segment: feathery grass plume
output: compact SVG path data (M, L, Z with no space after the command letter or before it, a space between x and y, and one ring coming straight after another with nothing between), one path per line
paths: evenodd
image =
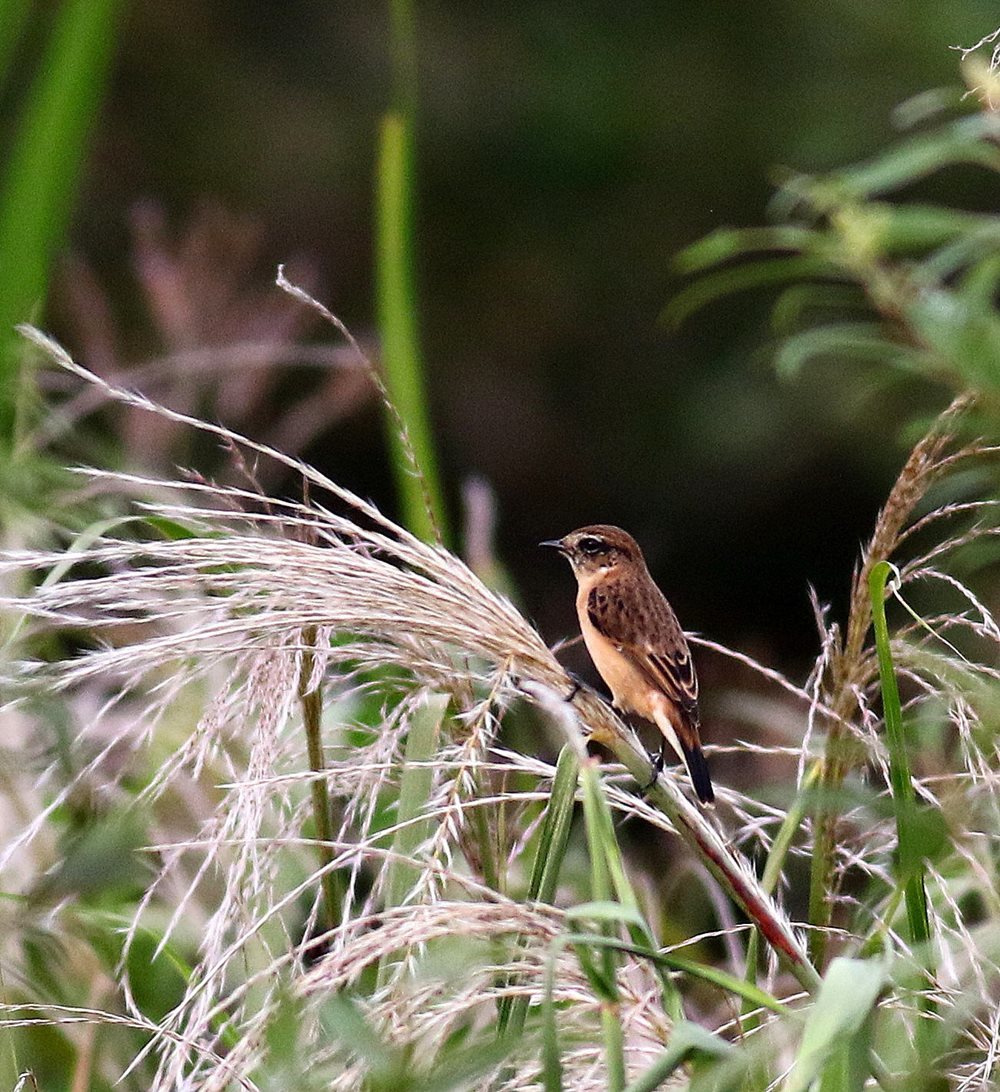
M493 746L497 725L510 706L526 699L608 746L636 778L648 781L650 762L638 740L593 693L565 702L572 682L534 630L505 598L492 592L454 555L403 530L369 504L295 459L112 386L75 364L55 343L30 329L27 336L62 365L122 404L151 411L283 464L334 504L260 497L254 489L218 485L195 477L173 482L85 469L86 478L158 497L139 505L150 534L137 542L113 530L66 553L25 551L4 556L0 573L47 574L29 595L4 597L3 608L24 617L23 638L67 630L85 649L77 656L21 664L17 680L25 717L40 694L66 696L80 720L68 774L46 766L31 814L0 850L10 889L14 861L34 852L43 871L53 859L52 826L83 785L100 782L105 793L138 781L136 804L151 814L147 855L153 872L124 930L109 1017L156 1025L124 1065L127 1078L152 1088L252 1086L269 1063L268 1030L289 997L298 998L298 1031L313 1051L324 1039L324 991L356 982L365 968L391 964L392 970L363 1001L371 1026L405 1052L429 1041L446 1063L455 1034L481 1031L505 988L540 1004L545 953L530 954L540 918L499 892L523 885L520 860L553 767ZM680 832L807 987L815 981L794 930L720 832L664 772L653 791L661 811L610 784L610 806ZM432 694L448 697L452 724L430 763L427 805L414 816L394 812L404 741ZM632 1070L663 1046L670 1026L644 983L651 973L641 959L623 955L618 972L624 1054ZM565 1066L586 1084L597 1079L601 1052L576 1042L575 1022L600 1018L600 1003L570 956L560 958L556 997L567 1002ZM487 937L490 942L461 967L467 979L445 1015L425 1006L443 952L431 920L447 924L449 939ZM149 1022L135 971L140 952L184 966L168 1011ZM311 772L298 722L299 698L326 678L324 772ZM485 809L498 808L526 823L493 855L504 881L490 877L476 821ZM333 832L319 867L309 830L309 785L320 775L334 801ZM343 897L335 929L321 926L319 895L322 877L333 872ZM384 910L387 875L410 875L395 906ZM529 1053L514 1069L528 1085L539 1059ZM500 773L531 785L497 789ZM88 709L75 705L80 694L93 695ZM419 829L415 845L398 833Z
M61 658L51 644L19 668L17 717L44 731L36 702L64 700L77 726L67 753L16 776L23 813L0 849L6 889L24 893L25 913L6 922L13 937L43 908L53 938L94 963L93 918L57 840L60 819L81 795L119 801L146 824L138 837L150 869L137 896L111 919L123 933L109 960L89 974L101 1003L79 992L33 995L27 962L0 1018L12 1025L31 1001L54 1024L57 1004L106 1024L104 1070L135 1088L262 1088L289 1083L279 1038L316 1089L415 1080L537 1088L544 1066L536 1014L553 1014L563 1080L574 1088L605 1088L607 1058L628 1081L671 1068L677 1050L661 979L625 924L644 891L598 909L603 928L577 945L578 915L524 898L553 765L497 745L496 730L512 707L528 699L581 745L584 733L606 745L635 778L647 782L651 765L641 745L596 695L585 691L568 703L569 678L529 624L450 552L416 539L364 501L295 460L102 383L35 333L31 335L64 365L116 398L208 432L296 470L308 484L307 500L293 501L194 478L173 482L88 470L80 474L146 494L144 539L123 538L124 522L64 552L7 554L0 574L48 574L29 595L5 597L4 608L24 616L19 641L66 630L80 654ZM940 725L938 743L910 756L925 845L931 951L913 948L904 929L892 810L850 778L861 750L845 758L828 888L837 928L822 929L850 956L884 964L881 999L851 1014L851 1027L873 1027L873 1072L918 1073L945 1064L964 1079L991 1073L996 1055L996 871L989 848L1000 817L1000 779L992 723L999 629L987 603L944 567L995 534L990 502L951 501L915 517L927 488L986 449L952 439L956 409L915 449L886 505L858 573L880 552L900 552L891 645L908 724ZM797 857L816 853L794 838L809 796L785 809L723 791L735 828L725 837L664 772L648 800L635 796L620 768L602 770L601 791L612 811L682 835L808 991L817 983L793 929L769 893L786 889ZM880 780L889 778L877 701L877 668L859 612L869 609L857 586L846 634L827 628L813 675L800 687L742 654L701 642L752 667L797 703L814 749L861 740ZM745 1046L717 1062L780 1078L807 1046L794 1019L764 1009L748 1017ZM299 697L322 683L322 773L306 752ZM430 706L449 708L430 758L407 764L407 740ZM714 1029L732 1032L734 991L717 975L700 1017ZM151 1014L140 969L175 967L169 1004ZM331 800L329 837L312 824L311 791L321 777ZM600 898L563 867L559 902ZM932 997L935 1034L919 1059L910 1046ZM765 992L788 1002L796 986L771 964ZM935 591L933 614L908 614L908 596L922 586ZM336 923L320 912L323 876L336 876ZM770 854L762 884L732 846ZM424 783L416 808L403 803L399 785L414 771ZM739 967L741 931L721 910L721 930ZM688 981L713 982L684 951L674 964ZM517 1039L495 1034L497 1012L517 1011ZM798 749L760 747L794 768ZM587 956L615 943L614 960ZM840 1047L825 1042L833 1066Z
M786 881L796 854L809 856L810 953L823 970L833 949L848 955L900 954L892 979L892 1006L879 1005L880 1060L931 1088L969 1073L992 1074L1000 1051L1000 1033L984 1034L994 1015L984 998L997 982L995 944L974 926L997 921L996 872L990 852L998 827L997 787L998 634L993 597L967 587L971 575L995 559L996 499L968 499L998 450L981 441L962 446L961 433L995 436L999 423L996 362L1000 336L996 288L999 217L966 208L963 190L934 204L914 204L912 186L931 175L970 169L1000 176L995 54L986 65L973 55L997 42L996 31L963 53L963 73L974 94L913 102L896 114L907 134L869 159L818 177L788 174L772 205L772 226L718 230L679 256L680 269L698 276L673 299L666 314L677 320L719 296L757 286L783 286L772 315L780 340L774 365L788 377L813 360L914 374L945 391L952 404L913 450L884 505L854 576L847 619L840 627L815 603L822 649L805 688L813 698L799 763L797 797L783 818L745 807L745 838L768 851L764 885ZM888 690L897 682L903 704L890 763L871 623L869 574L891 558L896 567L882 648ZM926 876L927 924L924 929L914 866ZM910 795L901 783L908 757L915 807L897 804ZM794 843L799 816L809 816L802 845ZM885 788L895 771L896 816ZM934 192L947 195L948 175Z
M836 815L829 805L849 769L867 762L868 732L851 729L856 715L864 710L865 696L877 676L877 660L867 639L872 619L869 591L870 574L875 566L894 557L915 509L933 485L957 461L974 453L977 447L953 452L955 422L972 401L967 395L956 398L912 450L876 520L875 530L863 551L853 579L847 620L843 635L832 629L824 643L829 645L820 688L824 705L834 712L827 735L819 783L820 805L816 813L810 891L810 921L821 928L812 934L814 958L822 965L826 935L823 928L830 923L832 906L837 894L834 863Z

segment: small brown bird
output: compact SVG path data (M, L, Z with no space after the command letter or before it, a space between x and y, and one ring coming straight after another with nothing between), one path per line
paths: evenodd
M569 561L578 582L577 610L584 641L596 668L612 692L614 705L623 712L636 714L656 724L664 738L656 765L657 773L663 768L668 743L685 763L698 798L704 804L714 803L714 793L699 737L698 686L689 646L672 608L651 577L638 544L628 533L612 525L592 525L575 530L561 539L540 543L559 550Z

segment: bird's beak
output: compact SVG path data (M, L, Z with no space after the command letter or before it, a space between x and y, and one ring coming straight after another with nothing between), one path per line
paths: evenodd
M567 553L567 548L563 540L559 539L560 540L546 540L539 543L539 546L544 547L553 548L564 554Z

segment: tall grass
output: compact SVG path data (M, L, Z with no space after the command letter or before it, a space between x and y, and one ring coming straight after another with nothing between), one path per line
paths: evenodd
M735 741L732 751L798 767L781 805L720 786L715 814L691 803L682 774L664 771L646 796L651 764L638 739L593 692L579 692L529 621L421 525L399 523L298 459L99 379L34 330L28 340L102 399L224 442L239 468L269 459L301 481L301 500L264 496L258 487L77 468L75 474L121 500L118 515L53 550L8 551L0 560L4 612L14 620L3 663L3 990L0 1017L16 1071L43 1087L154 1089L652 1089L668 1083L718 1089L983 1088L994 1080L1000 1040L996 843L1000 812L996 719L1000 630L988 600L970 587L994 546L992 396L982 351L995 329L996 233L992 219L899 207L870 190L954 160L994 163L992 121L978 116L834 179L794 180L779 205L789 220L762 232L721 235L687 255L691 267L723 269L685 297L805 273L779 306L806 324L784 343L785 364L820 350L902 359L940 381L946 406L911 447L860 557L845 620L817 609L821 630L814 669L799 683L741 653L701 639L701 649L751 666L803 734L794 752ZM700 870L673 894L644 875L629 853L624 826L672 838ZM504 724L528 719L562 746L557 764L504 743ZM679 899L710 895L719 919L671 944ZM827 289L856 285L849 323L802 295ZM422 456L410 429L397 448L401 467ZM389 411L409 425L408 411L387 379ZM808 906L805 921L792 921L784 906Z
M906 1049L914 1017L896 1002L932 991L943 1025L933 1064L948 1051L972 1065L968 1034L987 1018L985 994L970 1025L959 984L993 965L989 937L966 922L957 898L991 898L971 825L955 828L927 861L928 901L938 947L930 960L897 927L906 875L893 867L896 821L869 789L842 811L831 900L842 909L832 941L855 961L834 960L802 1031L796 1009L816 984L796 932L731 846L769 840L783 815L724 789L718 820L698 810L668 773L660 776L651 802L579 753L584 734L600 740L644 783L650 765L640 745L602 702L586 692L569 704L570 680L527 623L451 554L421 541L309 467L299 467L315 500L267 500L241 488L89 472L100 482L144 487L149 536L104 536L70 555L31 553L7 558L5 572L56 572L29 597L4 603L27 619L27 635L83 627L99 639L83 657L22 665L22 717L56 699L90 704L70 751L81 758L43 768L39 796L29 775L18 782L33 818L8 842L1 864L25 866L27 906L51 899L42 880L58 851L50 840L66 807L88 784L135 785L125 812L148 816L153 872L130 911L121 903L110 919L126 924L125 941L99 973L113 984L103 1007L80 998L7 1000L8 1025L32 1002L47 1027L58 1027L57 1004L103 1025L101 1064L136 1087L269 1087L281 1065L275 1034L292 1035L317 1087L429 1087L455 1071L469 1087L500 1077L506 1087L647 1087L692 1059L743 1086L765 1065L777 1077L793 1063L790 1088L850 1057L863 1072L920 1071ZM717 875L778 957L755 988L657 941L656 913L641 912L612 814L678 832ZM547 715L579 754L569 782L543 761L499 745L498 726L527 700ZM895 655L922 688L907 706L937 708L956 671L981 673L902 625ZM320 858L306 831L318 765L310 752L300 697L323 679L323 776L336 818ZM726 1034L725 996L754 1008L756 1029L741 1052L686 1030L697 981L721 993L714 1024ZM965 782L915 771L917 793L943 812L992 803L996 779L984 773ZM988 453L953 445L953 412L918 447L928 481ZM144 1007L141 951L153 952L152 966L175 966L172 1002L154 1018ZM54 344L34 337L54 358L117 401L186 420L79 370ZM566 824L577 775L589 866L581 872ZM867 718L849 727L885 770L870 697L858 695ZM989 765L970 704L961 705L968 759ZM990 624L955 613L932 627L968 629L990 640ZM785 682L823 724L839 723L835 709ZM56 901L48 913L54 937L72 933L67 905ZM900 568L902 587L931 577L919 555ZM213 695L196 724L177 714L201 694ZM297 464L221 430L186 419L264 456ZM931 547L961 549L989 530L984 526ZM554 824L541 821L550 783L559 783ZM873 988L846 996L838 983L870 974ZM843 903L836 891L853 873L866 879ZM337 913L323 912L331 874L337 876ZM946 506L921 517L931 525L952 515ZM910 954L933 978L915 980ZM176 811L189 796L190 825ZM161 541L157 527L184 528ZM966 895L948 893L960 875Z

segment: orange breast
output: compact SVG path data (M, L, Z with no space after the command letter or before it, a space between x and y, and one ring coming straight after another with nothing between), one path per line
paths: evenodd
M591 622L586 608L589 588L581 587L577 600L578 616L585 644L598 672L611 691L616 706L625 711L633 712L652 721L656 693L639 669L609 640L600 633Z

